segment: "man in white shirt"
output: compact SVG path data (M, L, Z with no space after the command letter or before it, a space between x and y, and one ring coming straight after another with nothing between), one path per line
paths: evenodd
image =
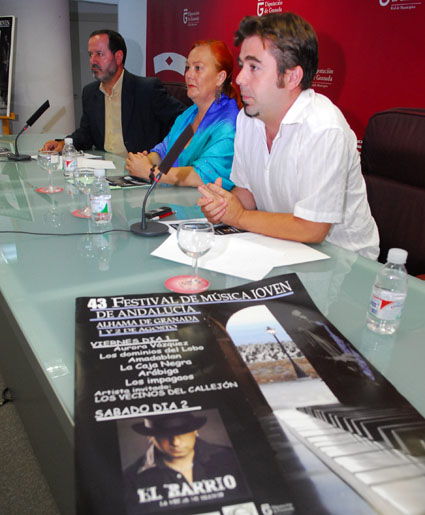
M202 195L198 203L209 220L215 223L220 221L246 230L274 237L310 243L319 242L325 240L373 259L379 255L379 235L368 205L365 184L362 176L356 138L339 109L328 99L310 89L318 65L318 50L316 34L310 24L298 16L290 13L243 18L235 39L236 45L242 44L239 59L241 70L235 81L240 85L244 108L238 115L231 180L237 185L230 193L222 189L220 182L198 187Z

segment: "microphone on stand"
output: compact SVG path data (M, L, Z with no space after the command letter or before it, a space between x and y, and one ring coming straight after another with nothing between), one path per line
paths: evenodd
M159 172L155 178L154 172L156 165L152 166L150 177L151 181L151 185L146 193L142 207L142 214L141 223L132 224L130 228L135 234L143 236L156 236L168 232L168 228L167 225L157 222L151 221L147 221L145 214L147 201L150 194L159 182L162 175L167 174L175 161L182 151L189 140L190 140L194 133L192 125L190 123L181 134L166 155L161 163L158 167Z
M47 101L26 121L26 125L24 127L17 135L15 141L15 153L9 153L7 157L9 160L16 161L22 161L31 159L30 155L19 154L17 143L18 137L37 121L40 116L50 107L49 100L45 100Z

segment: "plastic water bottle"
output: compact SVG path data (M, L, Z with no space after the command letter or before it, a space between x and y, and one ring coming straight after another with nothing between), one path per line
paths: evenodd
M64 175L67 177L72 177L74 171L77 166L77 159L78 153L73 144L73 138L65 138L65 144L62 151L63 166L64 170Z
M405 265L407 258L407 251L402 249L393 248L388 251L387 262L377 274L370 301L367 317L367 327L376 333L388 335L392 334L399 328L402 310L407 295L408 277Z
M111 204L111 193L109 185L105 178L105 170L101 169L96 169L94 173L95 177L91 186L90 195L90 202L92 214L92 219L95 224L102 224L109 223L112 217Z

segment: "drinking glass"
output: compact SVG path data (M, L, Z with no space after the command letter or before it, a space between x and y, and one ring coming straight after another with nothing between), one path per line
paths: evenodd
M72 214L77 217L84 218L91 218L90 193L91 185L94 179L94 169L90 168L76 168L74 171L74 183L78 190L85 195L85 208L75 210Z
M177 234L178 246L184 253L192 258L193 274L173 277L169 279L165 282L165 286L169 289L178 293L198 293L207 289L209 285L209 281L198 276L198 259L209 251L213 245L214 237L214 229L211 223L204 221L186 221L179 224Z
M53 186L53 181L52 176L53 172L57 170L60 164L60 160L59 153L55 151L48 151L42 150L38 152L37 159L40 167L48 172L49 181L47 187L43 187L37 188L36 192L50 194L57 193L63 191L62 187Z

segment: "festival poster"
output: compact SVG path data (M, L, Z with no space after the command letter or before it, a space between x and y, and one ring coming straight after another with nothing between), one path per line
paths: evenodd
M12 85L13 59L14 57L13 52L14 38L15 16L1 16L0 19L0 115L8 117L10 116L10 109Z
M244 513L269 515L302 512L314 505L316 513L328 513L328 507L317 491L287 435L279 403L302 391L300 406L337 405L342 407L371 407L409 409L407 401L350 344L318 311L294 273L226 290L206 292L194 295L156 294L76 299L76 359L75 436L78 513L104 514L127 513L217 514ZM274 391L259 386L261 374L266 383L278 386Z
M170 294L77 299L76 340L76 375L75 432L78 502L78 513L147 513L155 511L182 513L230 512L238 507L251 513L293 513L293 504L259 420L263 416L270 415L271 411L250 373L237 353L228 351L227 344L215 330L215 322L209 319L209 308L219 306L225 297L213 293L187 296ZM192 435L192 442L187 444L197 458L192 460L192 470L188 472L174 463L184 456L183 443L170 444L172 438L182 435ZM256 294L235 291L234 296L254 299Z

